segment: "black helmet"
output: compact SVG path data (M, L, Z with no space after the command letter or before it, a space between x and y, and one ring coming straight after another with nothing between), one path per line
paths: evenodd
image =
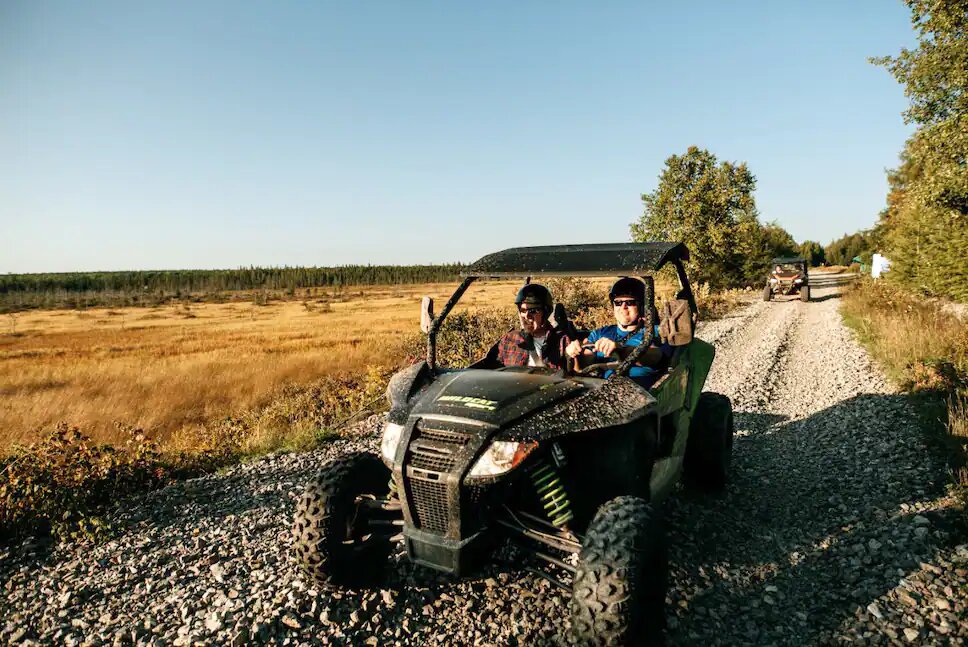
M515 303L519 309L522 304L542 307L546 315L550 313L553 307L553 299L549 290L541 284L529 284L522 287L518 292L515 299Z
M641 308L645 302L645 286L643 282L636 278L632 277L623 277L614 283L609 293L609 297L610 301L620 296L629 296L636 299Z

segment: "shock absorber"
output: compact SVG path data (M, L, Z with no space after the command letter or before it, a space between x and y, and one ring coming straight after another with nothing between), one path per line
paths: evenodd
M552 525L562 529L566 528L566 524L574 517L568 495L562 483L555 464L544 457L529 468L529 475L544 510Z

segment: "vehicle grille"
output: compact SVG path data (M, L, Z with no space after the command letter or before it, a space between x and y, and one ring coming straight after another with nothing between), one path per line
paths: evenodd
M423 423L419 423L410 444L410 465L417 468L440 473L449 472L456 464L457 452L468 443L471 437L466 433L441 429L426 428Z
M416 478L411 478L411 486L415 508L419 525L422 529L446 534L448 528L449 510L447 502L447 489L444 483Z
M406 464L410 467L439 474L449 473L456 465L461 451L473 438L473 434L456 429L441 428L444 423L433 423L433 428L427 423L419 421L413 433L408 450L408 459ZM423 529L435 532L446 533L448 529L450 511L448 503L448 494L446 482L413 475L410 478L414 509L418 526Z

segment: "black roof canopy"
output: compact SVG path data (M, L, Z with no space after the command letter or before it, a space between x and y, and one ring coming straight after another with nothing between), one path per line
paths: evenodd
M802 263L806 262L806 259L801 257L780 257L772 259L771 263L777 264L792 263Z
M486 255L466 268L461 274L466 277L521 277L543 275L591 276L646 275L658 270L668 262L689 259L689 252L684 244L673 242L645 242L641 243L611 243L524 247L512 248Z

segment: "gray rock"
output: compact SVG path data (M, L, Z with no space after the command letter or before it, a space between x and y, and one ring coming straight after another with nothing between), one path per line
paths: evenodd
M867 607L867 609L870 614L878 619L882 619L883 617L881 613L880 609L877 604L872 602Z

